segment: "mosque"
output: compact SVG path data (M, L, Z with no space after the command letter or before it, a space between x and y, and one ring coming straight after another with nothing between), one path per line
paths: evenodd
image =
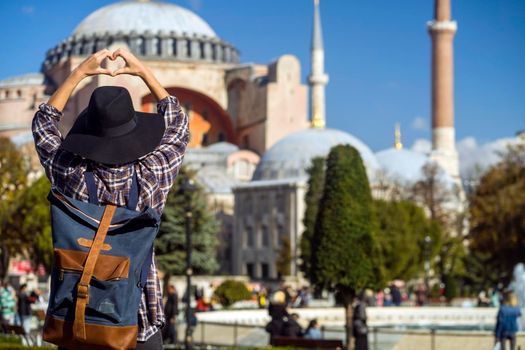
M30 124L38 103L46 101L72 70L88 55L104 48L126 47L146 63L170 93L178 97L189 116L191 139L184 163L196 170L198 180L206 190L210 204L222 223L218 256L221 267L219 273L241 275L264 279L273 279L280 275L275 263L284 249L290 249L290 265L286 275L298 276L298 242L303 230L304 200L307 179L306 171L313 157L327 155L331 147L340 144L351 144L361 153L372 185L378 173L385 174L394 181L416 182L422 175L421 168L431 160L444 170L451 182L460 184L459 160L456 149L453 107L453 39L457 25L451 18L450 0L435 0L435 18L427 24L432 46L432 150L423 153L403 148L398 137L394 147L374 154L366 144L351 134L326 127L325 108L325 87L329 80L324 68L324 51L319 0L314 0L313 29L311 39L311 65L307 83L301 82L301 65L295 56L286 54L267 64L241 63L238 48L219 36L206 21L193 12L173 3L150 0L123 0L103 7L88 15L74 30L72 34L47 52L40 72L0 80L0 136L10 137L18 146L32 143ZM151 111L155 110L155 100L141 80L125 75L114 77L101 75L86 79L76 88L63 113L76 116L88 103L92 91L98 86L121 85L129 89L136 110ZM60 125L66 133L72 125Z

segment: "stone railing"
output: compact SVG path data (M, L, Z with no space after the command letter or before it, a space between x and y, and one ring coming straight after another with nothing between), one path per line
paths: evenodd
M367 307L368 324L372 326L423 326L428 325L443 326L494 325L497 308L471 308L449 307ZM239 310L210 312L197 314L199 321L229 324L254 325L263 325L270 320L267 310ZM342 326L344 322L344 308L306 308L291 310L298 313L301 319L318 319L323 325L336 326Z

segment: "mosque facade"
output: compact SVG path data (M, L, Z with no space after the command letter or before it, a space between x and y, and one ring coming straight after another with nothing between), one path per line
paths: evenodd
M282 275L299 276L299 241L304 228L302 222L305 209L304 199L308 168L312 158L327 155L331 147L340 144L351 144L361 153L372 185L380 172L412 182L420 179L422 166L429 161L435 161L454 181L459 182L459 167L454 137L453 98L452 39L457 26L450 18L450 0L435 0L435 19L428 24L432 42L432 93L433 145L430 152L424 153L404 149L396 142L396 147L374 154L366 144L351 134L326 127L325 88L329 81L324 64L324 50L319 0L314 0L313 28L311 38L311 65L307 83L301 82L301 65L295 56L286 54L267 64L241 63L238 49L217 35L206 21L191 11L173 3L150 0L119 1L99 9L87 16L68 37L47 52L39 73L32 73L0 81L0 136L7 136L20 145L32 142L30 124L36 108L40 102L44 102L86 56L104 48L112 50L121 47L128 49L146 63L169 93L178 97L190 119L190 143L184 162L196 171L198 181L207 191L209 204L221 222L218 256L221 267L219 273L242 275L263 279L274 279ZM130 92L136 110L154 111L156 101L142 81L135 77L123 75L115 77L101 75L85 79L76 89L64 110L64 115L77 116L87 105L92 91L97 87L107 85L125 86ZM280 271L277 262L287 256L289 268ZM124 63L117 61L107 63L111 70ZM59 126L65 135L71 126L64 123Z

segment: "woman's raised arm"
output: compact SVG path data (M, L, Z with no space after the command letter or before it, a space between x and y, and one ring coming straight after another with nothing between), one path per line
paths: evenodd
M152 93L159 101L168 96L168 93L162 86L158 81L150 69L144 65L141 61L128 51L121 49L117 49L113 54L113 59L119 57L123 58L126 63L126 66L118 69L111 74L114 76L121 74L128 74L140 77L145 83L148 87Z
M109 50L105 49L92 54L77 67L73 70L67 78L54 93L49 100L48 103L60 111L62 111L75 88L81 80L89 76L101 74L112 75L111 71L100 66L100 65L105 58L114 59L112 54Z

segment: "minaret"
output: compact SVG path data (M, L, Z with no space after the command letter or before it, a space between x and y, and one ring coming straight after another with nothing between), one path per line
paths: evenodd
M459 180L459 166L458 157L455 145L454 108L453 85L453 39L457 29L457 23L451 19L451 7L450 0L435 0L434 20L428 22L428 30L432 40L432 150L431 157L449 173L455 179Z
M395 137L394 148L397 150L399 150L403 149L403 145L401 139L401 135L400 124L398 123L396 123L395 128Z
M311 128L324 128L326 123L325 118L325 86L329 80L328 76L324 71L324 52L322 32L319 5L319 0L314 0L314 17L311 47L311 72L308 78L310 89L311 113Z

